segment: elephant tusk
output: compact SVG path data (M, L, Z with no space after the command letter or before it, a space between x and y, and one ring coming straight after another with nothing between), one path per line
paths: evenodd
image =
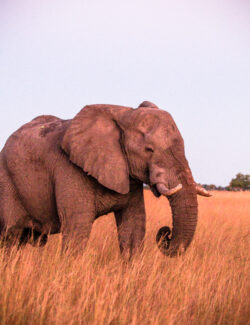
M156 186L158 191L160 191L158 192L165 196L170 196L178 192L182 189L182 184L179 184L175 187L171 189L169 189L162 183L158 183Z
M200 186L198 185L196 185L196 190L197 194L203 196L207 197L211 197L213 195L211 194L206 190Z

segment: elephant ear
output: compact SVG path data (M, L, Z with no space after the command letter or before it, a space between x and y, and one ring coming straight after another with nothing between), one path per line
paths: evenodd
M63 150L68 154L71 161L75 164L83 169L87 173L98 180L99 183L108 188L119 193L124 194L129 193L129 172L126 160L123 153L120 143L121 133L117 123L107 105L90 105L92 106L87 106L80 111L72 121L65 134L61 145Z

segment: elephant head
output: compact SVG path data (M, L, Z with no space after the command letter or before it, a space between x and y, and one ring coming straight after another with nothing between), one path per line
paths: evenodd
M197 193L202 195L209 196L208 192L196 185L184 153L184 143L181 135L171 115L165 111L158 108L154 103L144 102L136 109L111 105L94 105L86 106L72 121L63 138L62 147L73 163L80 167L88 174L97 179L99 183L113 191L123 194L129 193L130 187L130 178L149 185L155 196L166 196L170 203L173 220L173 226L171 240L168 236L171 230L167 227L161 228L156 237L159 248L165 255L173 256L186 250L193 238L197 222Z

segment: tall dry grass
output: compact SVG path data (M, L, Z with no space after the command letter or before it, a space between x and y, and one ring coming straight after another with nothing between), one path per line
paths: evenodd
M26 247L20 251L12 250L12 254L6 259L3 249L0 252L0 324L165 324L249 324L249 289L247 280L250 224L250 193L236 193L214 192L212 198L199 198L199 221L194 240L185 255L171 259L163 256L158 250L155 243L155 236L159 227L171 223L170 210L164 199L155 199L149 191L145 191L147 218L147 230L144 253L128 265L123 264L119 255L117 237L113 215L103 216L95 224L87 250L77 260L69 256L60 257L60 236L51 236L48 244L43 248Z

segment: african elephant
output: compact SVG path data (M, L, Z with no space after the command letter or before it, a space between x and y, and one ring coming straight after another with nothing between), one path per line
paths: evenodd
M171 240L168 236L170 232L169 227L163 227L156 236L159 248L165 255L173 256L186 250L193 238L197 222L197 194L209 196L208 192L195 184L184 151L184 143L180 133L171 115L154 104L146 101L136 109L113 105L86 105L72 120L63 120L53 116L39 116L23 126L10 136L0 154L0 235L6 244L18 240L20 245L30 242L42 245L46 243L48 234L62 233L63 250L68 247L69 241L79 252L86 246L94 220L100 216L109 212L114 212L115 216L121 253L129 258L142 248L145 232L145 211L143 193L143 183L149 185L155 196L165 195L168 199L172 210L173 226Z

